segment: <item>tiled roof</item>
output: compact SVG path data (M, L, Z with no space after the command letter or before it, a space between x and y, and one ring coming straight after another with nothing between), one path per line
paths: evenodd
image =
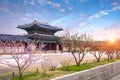
M59 31L64 29L60 28L59 28L55 26L52 26L47 23L38 22L34 21L34 22L27 24L22 25L18 25L17 29L18 28L25 29L30 27L34 27L32 26L37 25L39 27L47 29Z
M55 43L60 41L60 38L56 36L51 35L39 34L30 34L26 36L30 38L35 38L36 40L36 37L38 41L45 42L55 42Z
M56 43L60 41L60 38L56 36L52 35L38 34L30 34L25 36L15 35L1 34L0 35L0 40L5 41L31 41L31 39L35 38L33 37L37 38L38 41L43 42L51 42ZM29 38L30 38L30 39L29 40Z
M30 41L30 39L26 38L28 37L17 35L12 35L4 34L0 34L0 40L9 41Z

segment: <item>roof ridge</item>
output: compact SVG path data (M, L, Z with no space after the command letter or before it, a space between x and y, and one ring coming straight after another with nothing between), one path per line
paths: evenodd
M48 35L44 34L35 34L38 35L49 36L51 36L58 37L54 35L50 35L46 34ZM28 34L31 35L36 35L34 34Z
M41 23L41 24L49 26L55 28L57 28L62 29L56 26L53 26L48 23ZM40 23L39 21L38 23Z

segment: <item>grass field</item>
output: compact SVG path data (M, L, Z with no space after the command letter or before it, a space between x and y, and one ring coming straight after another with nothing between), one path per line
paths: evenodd
M47 71L47 73L45 74L41 73L41 71L38 73L33 72L25 74L22 79L23 80L49 80L53 78L61 76L75 72L76 72L89 69L92 68L102 65L103 65L117 61L118 61L118 59L114 59L109 61L109 63L106 59L104 60L103 60L100 62L99 63L95 61L93 62L88 63L84 63L79 66L74 65L70 65L67 69L67 67L63 67L56 69L58 70L52 71ZM19 80L19 77L14 77L16 78L12 79L13 80Z

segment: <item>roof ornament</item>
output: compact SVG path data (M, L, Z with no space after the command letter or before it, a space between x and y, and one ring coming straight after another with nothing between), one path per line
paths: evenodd
M36 21L38 20L34 20L34 23L38 22Z
M37 22L37 20L34 20L32 24L36 24Z

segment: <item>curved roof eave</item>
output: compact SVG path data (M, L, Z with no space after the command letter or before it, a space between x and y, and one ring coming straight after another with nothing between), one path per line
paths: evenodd
M44 23L33 22L31 23L22 25L18 25L17 29L18 28L23 29L29 28L36 25L39 27L46 29L58 31L64 30L61 28L59 28L55 26L52 26L47 23L46 24Z

